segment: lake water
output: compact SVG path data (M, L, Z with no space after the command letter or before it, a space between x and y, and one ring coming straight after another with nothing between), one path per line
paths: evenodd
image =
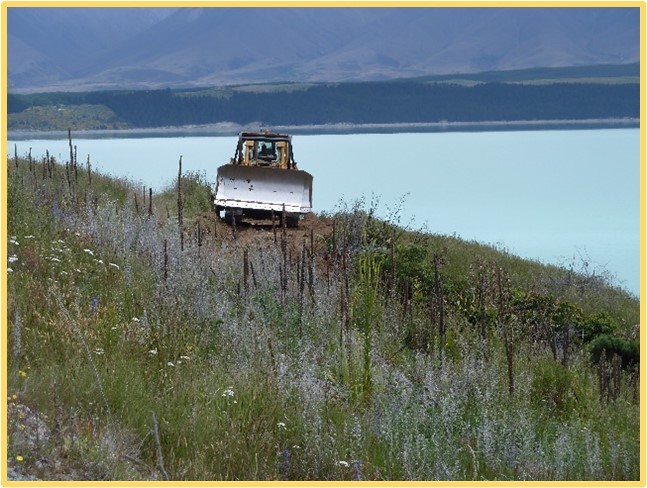
M363 196L368 203L376 197L382 217L402 204L401 223L440 234L455 234L463 238L496 245L522 257L563 265L588 259L593 267L607 270L617 277L615 283L638 296L640 289L640 132L633 129L623 129L371 134L299 135L293 138L295 156L300 168L314 175L313 203L316 212L335 211L341 200L350 203ZM237 137L168 137L75 139L78 162L84 164L89 154L92 167L108 174L123 176L157 190L172 184L178 170L178 160L182 155L183 171L201 171L213 184L216 168L234 154ZM48 149L60 162L69 158L68 141L64 140L10 140L7 149L11 158L16 143L19 155L25 155L31 146L33 157L41 157Z

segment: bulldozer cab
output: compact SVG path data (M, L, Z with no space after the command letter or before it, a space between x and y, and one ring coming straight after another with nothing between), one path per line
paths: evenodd
M248 166L259 166L272 167L280 169L296 169L296 164L293 159L291 140L291 136L283 134L257 133L244 132L239 135L239 140L235 156L232 160L232 164Z

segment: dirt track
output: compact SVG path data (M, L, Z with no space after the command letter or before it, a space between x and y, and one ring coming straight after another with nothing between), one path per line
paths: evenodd
M271 220L257 221L243 221L233 226L226 223L213 212L206 212L199 215L196 221L196 231L199 226L203 239L215 238L220 239L230 239L236 242L241 246L246 246L256 242L271 240L281 241L284 232L290 249L299 249L306 238L309 247L311 236L317 248L322 248L325 239L333 234L333 221L329 219L321 219L312 213L306 215L299 223L298 227L282 227L279 218L273 226Z

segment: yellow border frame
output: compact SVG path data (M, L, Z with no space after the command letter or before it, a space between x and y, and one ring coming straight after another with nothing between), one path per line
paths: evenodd
M640 9L640 81L641 89L640 112L640 315L640 394L641 401L640 436L640 481L528 481L488 481L484 482L460 481L444 482L434 481L342 482L330 481L194 482L90 481L7 481L8 460L6 456L7 436L6 429L1 429L2 455L0 462L1 473L0 484L8 487L47 486L107 486L124 487L157 485L202 487L283 486L378 486L401 487L455 486L460 487L487 486L504 486L553 487L562 486L605 487L612 486L641 487L646 485L646 415L645 402L646 330L645 283L647 274L645 256L647 215L645 197L647 173L645 159L646 142L645 111L646 99L646 5L644 1L464 1L356 1L284 1L202 1L198 0L148 1L89 0L69 1L23 1L12 0L1 3L1 29L2 71L0 81L2 112L1 140L2 158L2 173L0 177L0 287L1 369L1 381L3 398L0 410L0 427L4 424L7 414L7 326L7 262L4 258L7 254L7 207L6 203L8 158L7 154L7 9L14 7L41 7L48 8L71 7L286 7L462 7L632 7Z

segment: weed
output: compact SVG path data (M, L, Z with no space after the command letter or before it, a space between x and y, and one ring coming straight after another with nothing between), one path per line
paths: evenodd
M640 472L638 376L634 324L638 323L639 302L605 286L600 274L584 288L576 270L555 268L525 261L487 246L400 227L397 206L386 221L375 218L377 202L342 204L334 215L316 217L322 229L252 231L241 226L234 241L230 231L192 232L209 207L209 189L201 174L180 175L182 223L169 217L177 197L177 184L155 196L126 181L108 178L87 167L88 178L50 159L16 159L8 168L8 283L7 326L8 397L10 404L8 460L11 468L42 479L205 480L637 480ZM22 435L21 424L38 434L36 440Z

